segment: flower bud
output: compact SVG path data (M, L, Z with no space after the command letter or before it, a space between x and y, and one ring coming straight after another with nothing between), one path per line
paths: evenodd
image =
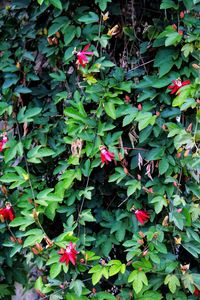
M141 238L144 238L145 236L145 234L141 231L138 232L138 233Z
M17 241L17 239L15 237L11 236L10 235L10 240L14 243L18 242Z
M187 157L189 155L190 149L187 149L184 153L184 157Z
M34 254L37 255L39 254L38 250L33 247L31 249Z
M85 259L83 258L81 258L80 261L81 264L85 264Z
M142 256L146 256L148 254L148 250L144 250L142 253Z
M197 64L192 64L192 67L195 69L200 69L200 66Z
M43 246L42 248L41 244L36 242L35 245L35 246L37 249L37 250L41 252L42 250L43 252Z
M143 239L139 239L138 241L137 239L137 243L141 245L145 244L144 243L144 240Z

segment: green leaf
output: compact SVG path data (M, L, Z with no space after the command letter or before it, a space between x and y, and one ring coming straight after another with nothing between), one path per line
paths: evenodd
M137 295L142 289L143 287L143 284L147 286L148 284L148 280L145 273L143 271L139 271L135 270L133 271L132 271L128 278L128 282L133 282L132 285L133 283L133 288Z
M157 53L155 58L154 65L154 66L159 68L159 77L162 77L170 71L175 63L174 58L175 57L177 53L176 50L169 48L161 48Z
M60 10L62 10L62 4L60 0L49 0L49 1L52 5Z
M128 113L123 120L123 127L131 123L136 117L138 113L138 112L137 108L133 107L134 108L130 108L128 111Z
M97 294L96 292L97 300L116 300L116 297L115 297L111 294L107 292L98 292Z
M172 32L174 33L171 33L167 35L167 39L165 40L165 44L166 48L168 46L175 45L179 42L181 41L183 35L182 35L177 32Z
M156 214L159 214L162 210L164 206L166 207L168 205L167 202L166 198L165 198L161 196L158 196L154 198L149 202L154 203L154 207Z
M87 12L89 13L82 16L77 20L80 22L84 22L82 23L88 24L97 23L99 20L99 18L97 14L93 12Z
M195 257L198 258L200 253L200 247L199 243L194 241L194 242L187 243L183 243L182 246L190 253Z
M121 271L121 264L119 265L112 265L109 270L109 276L113 276Z
M15 245L10 252L9 256L10 254L10 257L12 257L17 253L19 253L22 248L22 245L18 244L15 244Z
M168 275L167 275L164 281L164 284L168 285L168 286L170 290L173 294L175 293L178 286L180 286L180 282L177 276L176 275L172 275L170 274Z
M112 119L116 119L116 112L114 103L110 102L106 103L104 103L104 107L106 114L112 118Z
M53 21L53 24L49 27L48 32L48 36L51 36L60 30L62 27L67 26L68 23L69 25L69 20L66 16L62 16L57 18Z
M27 94L32 92L32 90L28 88L23 86L18 86L20 87L16 87L14 91L14 93L21 94Z
M66 62L71 59L74 55L73 54L74 47L70 47L65 51L64 56L64 62Z
M17 217L8 225L11 227L16 227L20 226L20 229L23 230L27 227L35 222L36 221L32 218L34 217L30 217L31 216L27 217Z
M99 5L99 7L103 12L107 7L107 3L113 1L111 0L95 0L95 3Z
M42 276L39 276L36 281L34 285L34 288L39 291L42 291L43 285Z
M0 181L7 183L9 183L17 181L21 179L20 176L17 175L13 173L9 173L4 175L0 178Z
M171 0L163 0L160 6L160 9L164 9L175 8L173 9L177 10L179 6L175 4L175 2Z
M194 5L192 4L195 3L195 4L198 3L198 0L192 0L194 1L187 0L183 0L183 2L187 10L192 10Z
M81 280L77 279L78 280L72 280L70 284L70 288L69 286L70 289L74 289L76 295L79 297L82 295L82 291L84 286L84 284Z
M48 148L40 148L38 151L36 156L39 157L44 157L51 156L56 153L52 150Z
M102 270L99 272L97 272L93 273L92 278L92 284L95 285L99 282L102 276Z
M164 155L164 148L160 147L156 147L158 148L155 148L149 151L145 158L146 160L150 161L154 160L158 160L162 158Z
M26 247L35 245L36 242L39 243L41 242L44 236L43 234L39 235L31 235L26 238L23 245L24 249Z
M85 223L86 222L95 222L96 220L93 216L91 212L91 209L86 209L85 211L84 209L80 215L80 222L83 226Z
M149 125L154 125L155 121L157 116L151 116L153 115L149 112L144 112L140 111L137 116L135 120L139 122L138 126L139 130L140 131L145 128Z
M181 50L186 58L187 57L188 57L190 53L192 53L194 51L194 47L193 44L187 43L188 44L184 44L184 45L181 49Z
M130 180L124 185L128 185L127 194L128 197L134 193L136 192L134 191L138 190L136 189L141 190L141 182L137 180Z
M64 40L65 46L68 46L74 38L76 33L76 29L75 26L70 26L69 25L68 30L64 35ZM67 58L66 52L65 51L65 61ZM72 53L70 54L74 55ZM74 50L73 48L72 52L73 50ZM68 50L69 52L69 49Z
M18 77L14 77L12 78L7 78L4 82L2 86L2 89L6 89L17 83L19 79Z
M32 122L34 120L33 117L39 114L42 110L42 108L36 107L26 109L26 107L22 107L24 108L21 108L17 116L17 119L19 123L30 122Z
M159 165L159 171L160 175L162 175L168 170L169 166L169 165L168 161L166 157L164 157L160 160Z
M47 266L53 264L53 263L57 263L59 261L60 257L58 254L55 254L51 256L46 262L46 264Z
M62 267L62 264L60 262L56 262L58 263L53 264L50 269L50 275L51 279L53 279L57 277L61 271Z
M49 75L52 79L53 78L54 81L65 81L66 80L66 76L64 72L61 70L56 70L58 71L54 73L50 73Z
M74 119L75 120L80 121L84 123L85 123L86 119L86 116L82 114L75 109L71 107L69 107L64 110L65 115Z

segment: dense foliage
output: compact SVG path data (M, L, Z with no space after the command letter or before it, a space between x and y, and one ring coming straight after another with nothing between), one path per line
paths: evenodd
M68 1L60 0L14 0L0 4L0 74L1 88L0 111L1 117L0 126L1 176L0 241L0 299L11 299L16 281L28 289L34 286L41 299L93 300L116 299L160 300L197 299L200 288L200 238L199 234L200 198L199 180L200 162L198 143L200 139L200 76L200 0L133 1L113 0Z

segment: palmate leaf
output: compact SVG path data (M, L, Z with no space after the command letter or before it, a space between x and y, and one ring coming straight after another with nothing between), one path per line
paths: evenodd
M164 284L168 285L168 286L170 290L173 294L176 292L177 287L181 286L180 285L180 282L177 276L176 275L172 275L171 274L167 275L164 281Z
M132 282L133 288L137 295L142 289L143 285L148 285L148 280L144 272L143 271L139 271L135 270L132 272L131 273L128 278L128 282Z
M5 296L7 296L11 295L12 292L8 284L0 284L0 299L4 299Z

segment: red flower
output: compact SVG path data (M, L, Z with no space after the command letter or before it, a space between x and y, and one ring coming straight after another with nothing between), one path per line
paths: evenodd
M102 146L100 147L101 155L100 154L102 163L106 163L107 165L107 163L112 161L114 158L114 153L108 151L105 146Z
M62 249L57 253L62 254L61 258L60 258L59 262L63 263L67 263L65 264L68 265L70 260L73 265L76 265L76 261L77 257L76 256L78 253L75 248L75 246L71 241L68 246L67 246L65 250L63 249Z
M9 220L12 221L15 217L14 211L10 203L8 202L7 201L6 206L5 208L1 208L0 211L0 215L2 215L5 220Z
M5 145L8 140L7 135L6 137L5 133L1 141L0 142L0 152L4 151L3 150L4 145Z
M77 59L77 64L83 66L81 67L85 67L88 62L88 59L86 55L93 55L93 52L89 52L87 51L90 46L90 44L89 44L85 46L82 51L77 52L77 56L78 60Z
M146 220L147 222L150 217L148 212L141 210L135 210L134 212L137 219L141 224L145 224L144 223Z
M199 291L197 287L196 286L193 294L193 295L198 296L200 292Z
M182 87L191 83L190 80L186 80L182 82L181 83L181 79L176 79L178 80L172 80L173 84L174 85L168 86L168 90L169 88L171 91L170 95L171 94L173 94L177 93L178 90Z
M180 17L181 19L184 18L184 14L185 16L184 11L181 11L180 13Z

